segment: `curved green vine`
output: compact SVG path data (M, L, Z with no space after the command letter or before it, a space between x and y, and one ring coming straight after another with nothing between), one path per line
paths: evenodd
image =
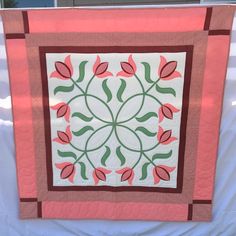
M140 180L147 178L147 167L150 163L155 166L154 160L148 157L147 153L157 148L160 143L158 142L151 147L144 149L141 139L137 133L137 131L145 134L148 136L152 137L156 136L156 133L150 132L144 127L140 126L135 131L125 124L135 118L139 122L143 122L152 117L158 117L151 111L150 114L142 115L140 113L145 103L146 96L154 100L161 106L164 104L156 97L149 93L154 87L158 86L159 78L154 82L150 76L150 67L147 62L146 64L142 63L148 72L144 79L151 85L145 90L141 81L137 74L133 74L140 87L141 92L128 97L124 102L122 95L126 87L126 82L121 78L121 84L116 96L119 102L122 102L115 116L114 115L110 107L107 103L113 99L111 92L107 85L107 79L103 80L102 85L104 91L107 97L107 102L97 96L89 93L89 88L96 77L94 74L89 80L84 90L78 83L81 82L84 77L84 70L81 76L83 76L76 81L72 78L70 78L73 84L64 90L68 91L76 88L81 92L68 100L67 105L70 105L71 103L79 98L83 97L87 108L91 116L88 117L80 113L71 117L82 117L83 120L90 122L94 118L105 124L95 130L90 126L80 132L80 130L76 132L72 131L73 134L77 133L82 136L88 129L91 133L88 137L84 146L84 148L77 147L72 141L68 144L75 150L81 154L77 156L74 154L73 156L75 160L74 164L78 163L82 165L83 163L79 162L84 156L94 169L96 168L88 154L100 149L106 144L114 132L114 134L119 144L118 151L120 151L120 147L132 152L139 153L138 158L131 168L134 169L140 162L143 157L149 162L144 163L143 167L145 170ZM137 110L131 117L119 121L121 112L128 102L138 97L141 97L141 101ZM139 145L137 149L128 147L121 139L118 134L118 128L124 128L133 134L138 141ZM107 120L95 114L89 104L89 98L92 98L104 105L109 113L110 119ZM91 140L98 132L110 126L111 129L104 141L96 147L89 148L89 144ZM104 157L102 162L105 163L111 153L109 148L109 152L106 145L106 152L103 157ZM53 93L63 92L62 88L58 87ZM125 158L121 159L121 165L125 164ZM83 69L86 63L84 61ZM165 154L168 158L170 155ZM156 154L155 159L159 159L157 158Z

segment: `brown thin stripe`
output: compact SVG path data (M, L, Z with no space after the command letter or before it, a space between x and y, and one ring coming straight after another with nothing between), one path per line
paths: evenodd
M205 20L204 27L205 32L207 29L208 31L210 27L210 23L212 14L212 7L208 8L207 8Z
M230 35L231 31L229 30L210 30L208 33L208 35Z
M189 221L192 220L193 210L193 206L194 205L190 204L188 206L188 219Z
M193 204L210 204L213 202L210 200L193 200L193 202L192 200Z
M183 183L184 163L185 150L186 142L186 138L187 122L188 118L189 102L190 89L192 69L193 53L193 49L194 47L189 45L187 51L186 49L185 69L184 84L183 88L182 109L181 113L180 132L180 141L179 145L178 162L177 186L177 189L181 189L181 191L183 187Z
M37 202L37 198L20 198L20 202Z
M16 33L12 34L7 34L5 35L6 39L24 39L25 38L25 34L21 33Z
M22 11L23 21L24 27L24 31L25 33L29 33L29 28L28 15L27 11Z
M37 204L38 216L40 218L42 218L42 202L38 202Z
M46 47L39 47L40 57L41 72L43 96L42 97L43 101L44 115L45 126L44 128L45 132L46 150L46 159L48 187L49 191L106 191L114 192L127 191L152 192L182 193L183 181L184 157L185 153L186 131L188 111L189 96L189 92L191 77L192 58L193 50L193 45L183 45L181 46L132 46L134 47L126 46L89 47L80 47L76 46L64 47L56 47L52 46ZM47 68L46 63L46 53L61 53L59 52L66 53L74 52L81 53L106 53L113 52L117 53L132 52L143 52L141 53L150 52L186 52L185 78L183 95L183 99L180 137L179 150L179 155L177 181L177 188L148 187L134 186L121 186L117 187L107 186L53 186L53 179L51 142L51 133L48 94Z

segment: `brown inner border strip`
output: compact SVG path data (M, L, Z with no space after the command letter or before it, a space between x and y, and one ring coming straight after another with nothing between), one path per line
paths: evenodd
M192 220L193 212L193 206L194 205L190 204L188 206L188 218L187 218L189 221Z
M38 218L42 218L42 202L37 202L37 206Z
M36 198L20 198L20 202L36 202L39 200Z
M212 200L193 200L192 203L195 204L212 204Z
M52 47L39 47L40 58L41 74L42 81L43 101L44 118L45 126L46 160L48 190L51 191L109 191L113 192L126 191L153 192L181 193L183 185L183 177L184 161L186 137L187 118L188 114L189 94L191 78L192 61L193 53L193 45L183 45L179 46L136 46L132 47L126 46L89 47ZM186 52L185 75L184 81L182 109L180 129L179 158L178 163L177 186L176 188L147 187L139 186L120 186L116 187L108 186L53 186L52 152L51 149L51 135L49 103L48 85L46 61L46 53L146 53L150 52Z
M212 13L212 7L208 7L210 8L207 8L206 15L205 19L204 28L205 31L209 30L210 24Z
M209 30L208 35L230 35L231 34L231 30Z
M24 39L25 38L25 34L21 33L16 33L12 34L7 34L5 35L6 39Z
M28 15L27 11L22 11L23 22L24 26L24 31L25 33L29 33L29 26Z

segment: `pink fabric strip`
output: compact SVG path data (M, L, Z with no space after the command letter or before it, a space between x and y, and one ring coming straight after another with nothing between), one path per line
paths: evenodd
M174 221L186 221L188 213L188 204L163 204L147 203L115 202L114 203L110 202L61 202L52 201L48 202L42 202L42 218L59 218L76 219L80 218L85 219L93 218L100 219L123 219L127 220L131 219L144 220L151 220Z
M15 137L16 149L17 168L18 176L18 182L19 192L20 198L36 198L36 188L35 167L35 163L34 159L35 155L34 150L33 133L31 103L31 96L30 91L28 69L25 39L12 39L6 41L8 58L11 88L12 102L13 107Z
M29 10L28 13L30 33L34 33L41 32L45 33L50 32L182 32L203 30L205 20L206 8L196 8L174 9L123 9L101 10L86 10L82 9L58 10L47 10L43 11L37 10Z
M201 109L200 122L199 139L196 170L196 178L194 192L194 199L212 199L212 196L214 184L215 168L220 124L221 112L221 108L223 97L224 80L225 80L227 65L227 60L229 49L230 36L209 36L208 41L206 65L203 88Z

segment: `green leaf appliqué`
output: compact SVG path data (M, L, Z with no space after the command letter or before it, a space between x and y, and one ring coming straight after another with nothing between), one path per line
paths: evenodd
M88 180L87 176L86 175L86 167L84 163L82 162L77 162L80 164L81 170L81 176L84 180Z
M152 161L156 160L157 159L169 159L167 158L171 157L172 153L172 149L170 152L166 153L158 153L153 155L152 157Z
M76 82L82 82L85 76L85 66L88 61L82 61L79 65L79 76Z
M124 91L126 87L126 83L125 80L121 79L121 84L118 90L117 95L117 99L121 102L123 102L122 96Z
M61 157L71 157L75 159L77 158L75 157L77 157L75 153L71 152L63 152L59 150L57 150L58 155Z
M151 79L150 73L151 69L149 64L145 62L140 63L144 65L145 73L145 80L149 83L153 83L153 81Z
M137 116L136 119L138 122L144 122L153 117L157 117L157 113L153 112L149 112L147 113L141 117L138 118Z
M109 102L112 98L112 94L107 84L107 79L105 79L102 83L102 87L107 97L107 102Z
M89 117L79 112L76 112L72 114L72 117L76 117L81 119L82 120L86 122L90 122L93 118L94 117Z
M169 87L165 88L161 87L157 84L156 85L156 90L161 93L166 94L173 94L171 95L176 96L176 93L174 89Z
M148 163L144 163L144 165L142 167L142 175L140 179L141 180L143 180L147 178L147 169L150 163L151 162L146 162Z
M120 149L121 149L121 146L120 146L116 148L116 152L117 156L119 159L121 163L121 167L122 166L125 164L126 160Z
M106 166L106 162L111 153L111 151L109 147L107 146L105 146L106 150L101 159L101 162L103 166Z
M146 135L150 137L152 137L156 136L156 131L155 133L151 132L144 127L138 127L134 130L137 131L139 131Z
M89 130L93 131L94 129L94 128L90 126L86 126L82 128L78 131L72 131L72 133L76 136L80 136L87 132L87 131L91 131Z
M72 86L59 86L54 89L54 95L55 95L59 92L71 92L74 88L74 84L70 85Z

